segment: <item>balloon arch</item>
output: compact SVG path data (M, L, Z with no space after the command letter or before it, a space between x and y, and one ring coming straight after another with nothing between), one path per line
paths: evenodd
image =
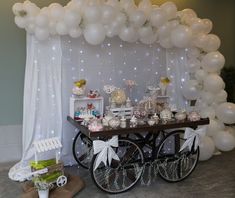
M188 65L190 73L190 79L182 86L182 94L188 100L196 100L196 106L200 112L202 117L210 117L210 123L207 131L207 135L201 142L201 160L209 159L213 154L215 147L222 151L227 151L232 150L235 146L235 134L232 128L225 127L224 123L229 124L235 123L235 104L226 102L227 98L227 94L225 90L225 84L219 74L225 63L225 58L218 50L220 46L221 42L217 35L210 34L212 27L212 22L208 19L200 19L192 9L186 9L179 11L174 3L170 2L166 2L160 6L154 5L148 0L142 0L138 6L131 0L73 0L64 7L57 3L53 3L49 7L45 7L41 9L29 1L22 3L16 3L13 7L13 11L15 15L15 22L19 28L24 28L29 34L33 34L39 41L44 42L50 37L58 35L69 35L75 39L83 35L86 41L92 45L97 45L102 43L106 37L110 37L118 36L122 41L133 43L139 41L147 45L155 43L159 43L164 48L185 48L189 59Z

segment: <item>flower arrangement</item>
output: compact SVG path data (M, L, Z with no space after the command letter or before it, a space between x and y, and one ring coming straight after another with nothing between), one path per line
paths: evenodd
M136 81L132 80L127 80L126 79L125 84L127 87L129 92L129 96L131 99L132 95L132 90L134 86L138 86L137 85Z
M162 96L166 95L166 89L170 82L170 79L167 77L161 77L160 80L159 86L161 90L161 95L164 95Z
M85 79L81 79L81 80L74 82L74 85L80 88L84 87L86 84L86 80Z
M52 186L53 185L43 181L34 181L34 185L36 189L40 191L44 191L49 190Z
M114 90L118 89L114 86L112 85L104 85L103 89L106 94L111 94Z
M85 90L86 80L84 79L80 79L82 80L76 81L74 82L74 86L72 90L72 93L76 95L81 96L85 94Z

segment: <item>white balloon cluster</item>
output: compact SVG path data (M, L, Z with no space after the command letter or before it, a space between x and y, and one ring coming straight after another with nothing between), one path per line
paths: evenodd
M154 5L148 0L142 0L137 7L134 0L72 0L64 7L57 3L53 3L49 7L39 8L33 3L26 1L23 3L16 3L13 7L13 11L15 15L15 23L21 28L25 28L28 33L34 34L38 40L45 40L52 35L69 35L74 38L84 35L85 40L90 44L94 45L101 44L104 40L106 36L109 37L119 36L123 41L130 42L135 42L138 40L145 44L159 43L162 47L167 48L177 47L186 49L188 60L188 70L190 74L190 79L182 85L182 94L188 100L197 100L196 104L201 113L202 117L209 117L211 121L208 130L208 135L202 142L201 147L203 151L201 159L208 159L213 154L214 146L223 151L230 150L235 147L235 138L225 130L223 123L230 124L235 122L235 104L225 102L228 94L224 91L225 85L219 74L225 63L225 58L218 50L221 43L219 37L210 33L212 29L212 22L208 19L200 19L192 9L186 9L179 11L174 3L170 2L166 2L160 6Z

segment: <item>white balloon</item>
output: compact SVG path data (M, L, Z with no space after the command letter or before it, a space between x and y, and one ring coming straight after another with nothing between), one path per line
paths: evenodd
M176 18L177 14L177 9L176 5L172 2L167 2L163 4L159 7L161 8L166 12L168 20L171 19Z
M160 38L159 43L163 48L169 49L173 47L173 45L171 39L168 37L162 37L164 38Z
M40 13L40 14L36 16L35 20L35 24L40 27L42 28L46 28L48 25L48 21L49 23L48 17L45 15Z
M199 69L200 69L201 63L199 60L194 58L195 59L189 59L188 62L188 68L190 73L194 73L195 72Z
M200 82L204 81L205 77L206 79L207 73L208 72L206 72L202 69L198 69L195 73L195 77L198 82Z
M201 97L202 101L207 103L208 105L212 103L215 99L215 95L209 92L203 91L201 93Z
M144 37L140 38L140 41L145 44L149 45L155 43L157 39L157 34L155 33L156 34L152 33L152 35L148 37Z
M198 58L200 55L200 50L198 48L194 47L190 48L187 48L187 55L188 57L193 59L194 58Z
M215 96L215 97L216 102L223 103L221 102L226 102L227 101L227 97L228 95L226 91L224 90L222 90L218 92Z
M204 80L204 88L205 90L215 94L219 92L222 88L223 90L224 85L225 85L223 80L219 75L215 74L209 74Z
M207 34L211 32L213 25L212 21L208 19L202 19L204 26L204 33Z
M172 20L168 22L172 29L174 29L180 24L178 20Z
M221 104L217 107L216 111L216 115L218 119L224 123L229 124L234 124L235 122L235 104L233 103L226 102Z
M133 42L137 41L138 37L138 35L135 29L131 26L127 27L123 27L120 32L119 35L120 39L123 39L121 40L129 42Z
M215 137L214 138L216 148L217 148L222 151L229 151L233 149L234 149L235 145L235 137L230 133L226 131L222 131L218 133L217 133Z
M207 127L207 135L213 137L215 137L217 133L222 131L222 129L223 131L225 127L223 123L216 119L210 119L210 122L208 126Z
M199 143L200 152L199 159L200 161L204 161L210 159L213 155L215 148L215 146L213 141L210 137L204 136L206 137L201 138L200 145Z
M180 16L182 23L184 23L188 25L189 25L191 24L193 19L198 17L197 16L197 15L194 10L190 9L185 9L179 12L178 13L179 17Z
M68 8L65 12L64 16L64 20L65 24L69 27L76 27L80 24L81 20L81 17L78 12L72 11L74 10L68 10Z
M126 11L131 11L136 9L136 6L134 0L120 0L120 6Z
M49 7L43 7L40 11L39 15L40 14L42 14L48 17L49 20L50 16L50 11Z
M183 48L187 47L190 43L192 38L192 32L190 28L184 25L180 25L177 27L173 30L172 30L171 34L171 38L172 42L176 47Z
M25 26L27 33L33 34L35 31L35 24L33 23L28 23L26 27Z
M24 17L15 16L15 21L16 25L20 28L25 28L27 25L27 19Z
M162 26L165 22L166 24L167 18L167 16L165 11L159 8L152 10L150 17L150 23L153 24L151 25L155 27L159 27Z
M116 11L112 6L108 5L104 5L101 7L102 13L102 23L107 24L108 24L113 21L117 13Z
M116 20L114 21L109 25L104 27L106 27L106 34L108 37L112 37L118 35L122 27L122 24L121 24L117 21Z
M228 132L234 136L235 138L235 128L231 127L227 127L226 130Z
M96 45L100 44L104 41L105 37L105 33L106 33L104 28L102 24L96 23L98 24L89 24L85 27L84 32L84 36L86 40L89 44Z
M153 31L151 26L147 25L148 26L143 26L138 29L138 33L140 37L140 38L144 38L151 37L153 35Z
M89 6L85 7L84 16L85 21L89 23L95 23L99 21L100 21L101 17L101 12L100 7L93 5L91 6Z
M56 35L57 34L56 27L56 22L52 20L49 22L49 31L51 35Z
M147 18L146 17L143 11L139 10L136 10L132 12L131 11L129 19L132 24L137 27L141 27L146 21Z
M35 31L35 35L37 39L42 41L47 39L49 37L49 33L48 29L42 28L36 28Z
M126 23L127 19L126 15L125 14L120 12L120 13L117 14L115 21L121 25L124 25Z
M201 108L200 114L202 118L208 118L209 116L210 119L214 119L216 114L215 109L213 107L209 106L207 107L206 107L202 109Z
M219 49L221 42L218 36L217 36L213 34L208 34L210 35L206 35L206 42L203 47L203 50L206 52L213 52Z
M40 9L41 8L37 7L37 5L29 1L25 1L23 5L24 9L27 11L28 15L32 16L36 16L40 11Z
M208 72L216 72L220 71L223 67L225 63L225 59L223 55L219 52L218 51L214 52L211 52L205 55L202 60L202 65L204 70Z
M66 22L60 21L56 24L56 30L59 35L66 35L68 32L68 28L66 24L64 23Z
M169 22L166 23L158 28L157 32L158 34L160 39L168 37L170 37L170 36L172 29L172 28Z
M115 8L118 8L119 10L120 5L118 0L108 0L106 3L106 4L111 6Z
M152 9L152 3L148 0L142 0L139 4L138 6L139 10L143 11L148 18L150 14Z
M192 22L190 26L191 29L194 34L203 33L204 32L204 28L205 28L204 24L202 20L198 18L194 18L193 20L192 18Z
M105 25L106 35L107 37L111 38L117 35L118 34L115 34L113 30L109 28L108 29Z
M49 10L50 14L50 17L55 20L59 20L59 19L63 18L65 10L64 10L63 6L59 5L61 4L55 3L51 3L53 4L50 4L49 8L50 12Z
M196 80L189 80L183 84L182 89L182 93L184 97L188 100L196 100L199 96L199 92L198 87L197 89L198 84Z
M205 44L207 41L207 39L205 38L207 38L205 34L203 33L198 34L194 35L193 40L192 41L194 46L199 48L203 48Z
M72 1L68 2L67 7L72 10L79 12L81 16L83 14L84 8L87 4L87 0L70 0Z
M82 32L83 31L79 28L74 28L69 31L69 35L73 38L77 38L81 36Z
M23 4L21 3L15 3L12 8L12 10L14 14L14 15L18 16L20 11L24 10Z

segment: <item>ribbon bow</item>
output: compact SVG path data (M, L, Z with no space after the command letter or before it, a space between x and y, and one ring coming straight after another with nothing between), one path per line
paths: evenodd
M182 146L181 147L180 151L181 151L187 147L188 147L191 152L193 144L194 142L194 150L196 150L199 145L200 141L201 138L205 136L206 132L206 127L202 127L200 128L195 130L191 128L186 128L185 130L184 139L186 139L186 140Z
M98 154L97 157L94 170L96 170L101 162L103 162L105 165L106 167L107 163L107 159L110 166L112 159L119 160L120 160L116 153L115 152L112 147L118 147L118 136L113 136L111 139L105 142L106 141L97 140L93 141L93 144L94 154Z

